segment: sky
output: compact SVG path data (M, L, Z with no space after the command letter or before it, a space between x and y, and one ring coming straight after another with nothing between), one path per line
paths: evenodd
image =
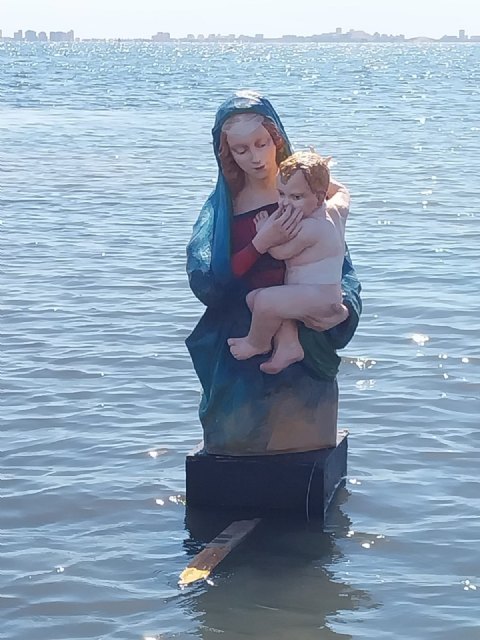
M148 38L159 31L171 32L172 37L181 37L188 33L247 34L263 33L268 37L276 37L285 34L308 35L334 31L336 27L392 34L403 34L407 37L418 36L440 37L445 34L456 35L459 29L465 29L469 35L480 35L480 0L236 0L123 0L0 0L0 28L5 36L12 36L16 29L43 31L67 31L74 28L75 35L81 38L103 37L110 38Z

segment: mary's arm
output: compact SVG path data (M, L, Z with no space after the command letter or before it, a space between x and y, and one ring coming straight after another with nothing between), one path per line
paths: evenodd
M187 246L187 271L190 287L195 296L207 307L218 307L222 306L230 293L234 283L231 271L229 251L229 229L222 228L222 223L215 225L215 210L217 206L214 194L212 194L202 209L198 218L194 225L191 239ZM215 246L215 234L219 240Z
M230 243L222 242L219 251L215 252L212 248L213 243L209 239L214 235L208 227L209 219L205 216L204 218L200 217L194 228L194 233L187 249L187 269L191 289L197 298L208 307L221 307L236 294L245 295L242 279L255 264L262 254L255 245L256 235L252 240L248 240L250 226L247 219L246 229L243 229L243 235L247 244L241 249L230 254ZM225 239L229 234L229 230L226 229L216 237Z
M361 291L361 286L352 263L348 249L347 246L342 271L342 280L341 284L343 293L343 303L348 309L348 316L344 321L325 332L334 349L342 349L350 342L357 328L362 309L362 303L360 295Z

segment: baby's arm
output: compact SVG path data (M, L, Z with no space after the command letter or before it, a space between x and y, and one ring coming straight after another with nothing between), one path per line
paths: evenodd
M314 220L304 219L301 223L301 228L299 233L292 239L280 245L270 248L268 252L273 258L280 260L286 260L294 258L301 253L307 248L316 244L319 239L319 229Z

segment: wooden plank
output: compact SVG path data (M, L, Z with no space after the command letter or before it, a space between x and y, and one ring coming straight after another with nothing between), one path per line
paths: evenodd
M249 535L260 522L260 518L255 519L236 521L232 523L210 542L192 561L184 570L180 575L179 582L179 586L185 586L200 580L205 580L219 563L239 544Z

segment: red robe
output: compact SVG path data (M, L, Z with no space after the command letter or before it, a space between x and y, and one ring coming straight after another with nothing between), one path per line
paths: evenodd
M268 253L260 254L252 244L252 240L256 234L254 219L257 213L261 211L267 211L270 216L277 207L277 202L255 210L234 216L232 226L232 254L231 261L233 274L238 278L243 278L249 290L265 287L284 284L285 262L274 259Z

